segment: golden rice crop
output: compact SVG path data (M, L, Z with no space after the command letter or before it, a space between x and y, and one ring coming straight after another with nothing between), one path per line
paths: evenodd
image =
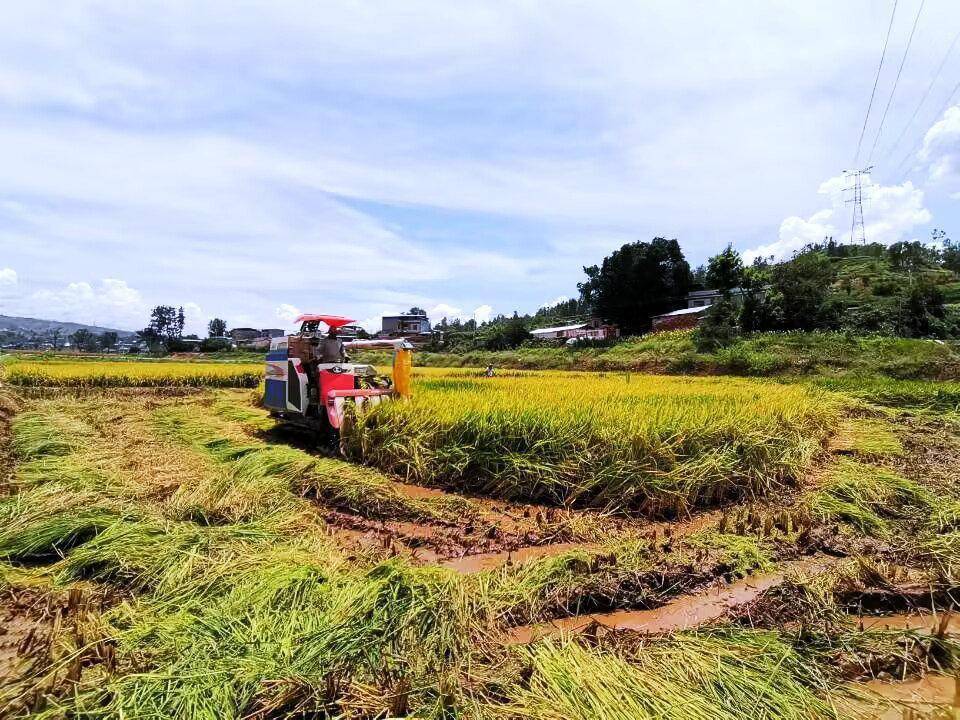
M488 378L460 371L444 376L432 373L418 378L413 400L388 404L357 418L344 432L345 447L352 456L416 482L446 486L508 498L637 508L654 514L751 494L767 493L792 481L803 471L838 418L838 407L829 394L803 387L729 378L699 378L547 372Z
M15 360L4 365L4 377L11 385L57 387L256 387L263 377L263 365L256 363L222 363L202 362L105 360L101 361Z

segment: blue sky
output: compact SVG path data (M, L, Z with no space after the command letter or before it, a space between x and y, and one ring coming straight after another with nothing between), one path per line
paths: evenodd
M194 332L216 315L233 325L288 326L297 310L346 314L376 327L379 315L421 304L434 314L468 317L524 311L575 293L582 270L624 242L661 235L678 238L693 265L730 243L747 254L787 254L805 242L850 231L840 172L851 165L892 2L762 2L430 3L6 3L0 18L0 312L140 328L153 304L183 304ZM960 235L960 108L943 107L960 74L960 46L955 49L913 123L907 122L960 26L960 5L950 0L927 0L873 158L875 186L865 213L869 236L884 242L927 237L934 226ZM866 161L920 0L900 0L861 160Z

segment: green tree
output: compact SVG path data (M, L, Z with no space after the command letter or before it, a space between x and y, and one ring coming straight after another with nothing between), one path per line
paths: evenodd
M222 337L226 335L227 329L227 325L226 321L220 318L214 318L208 322L208 337Z
M718 302L713 304L708 310L696 330L695 340L698 351L703 352L711 352L731 344L739 336L739 329L737 323L737 309L730 297L724 297Z
M99 344L102 350L109 350L116 347L119 338L117 333L113 331L104 331L99 338Z
M769 328L779 326L779 320L774 313L774 309L768 289L770 282L770 273L766 263L756 263L744 269L741 278L741 286L744 292L740 309L739 325L742 332L747 334L757 332Z
M893 243L887 250L888 259L893 268L902 270L913 271L939 264L940 260L940 252L934 247L929 247L917 241Z
M709 288L720 290L724 297L729 297L731 290L741 286L744 270L742 260L738 252L733 249L729 243L722 252L710 258L705 275L705 282Z
M900 334L911 337L920 337L939 336L943 334L943 321L946 313L944 305L944 296L940 288L930 282L919 280L912 283L905 295L901 308L901 323Z
M70 340L73 347L79 350L90 352L98 350L98 343L96 335L86 328L81 328L70 335Z
M835 271L829 259L824 253L815 251L802 253L791 260L775 266L770 271L771 284L773 293L771 298L779 307L771 310L771 317L776 317L780 326L785 329L809 330L824 327L826 310L825 305L835 275ZM767 327L762 329L776 329Z
M486 335L484 342L484 347L489 350L503 350L516 348L532 337L523 320L516 312L512 318L495 324Z
M152 308L148 329L152 330L159 338L170 338L177 337L177 311L173 306L159 305Z
M636 334L649 330L651 316L673 309L680 305L691 286L692 279L690 269L677 241L658 237L649 242L636 242L624 245L603 260L602 265L583 268L588 279L578 285L582 301L604 320L618 325L624 334Z
M942 246L941 253L941 261L944 268L960 273L960 242L956 242L947 236L946 230L938 229L932 231L931 239L934 244Z

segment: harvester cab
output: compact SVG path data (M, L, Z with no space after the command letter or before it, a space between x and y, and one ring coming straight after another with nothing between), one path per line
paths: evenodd
M348 318L329 315L303 315L296 319L302 325L299 333L273 339L266 361L264 403L274 417L285 423L316 431L321 437L335 440L351 405L358 410L400 397L409 397L411 384L412 347L406 340L356 340L343 342L339 336L340 328L355 321ZM378 374L374 366L349 362L346 351L353 349L390 349L394 352L392 377Z

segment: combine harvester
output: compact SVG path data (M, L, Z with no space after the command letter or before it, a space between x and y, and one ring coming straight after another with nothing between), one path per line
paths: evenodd
M410 397L411 391L412 346L405 340L360 340L342 342L337 335L337 329L355 321L340 316L311 314L298 317L296 321L302 323L299 333L273 339L266 361L264 404L281 423L309 431L323 444L335 447L339 438L340 428L348 417L347 406L352 404L356 410L400 397ZM350 349L393 349L393 377L378 374L374 366L349 362L345 352ZM329 329L324 334L321 323Z

